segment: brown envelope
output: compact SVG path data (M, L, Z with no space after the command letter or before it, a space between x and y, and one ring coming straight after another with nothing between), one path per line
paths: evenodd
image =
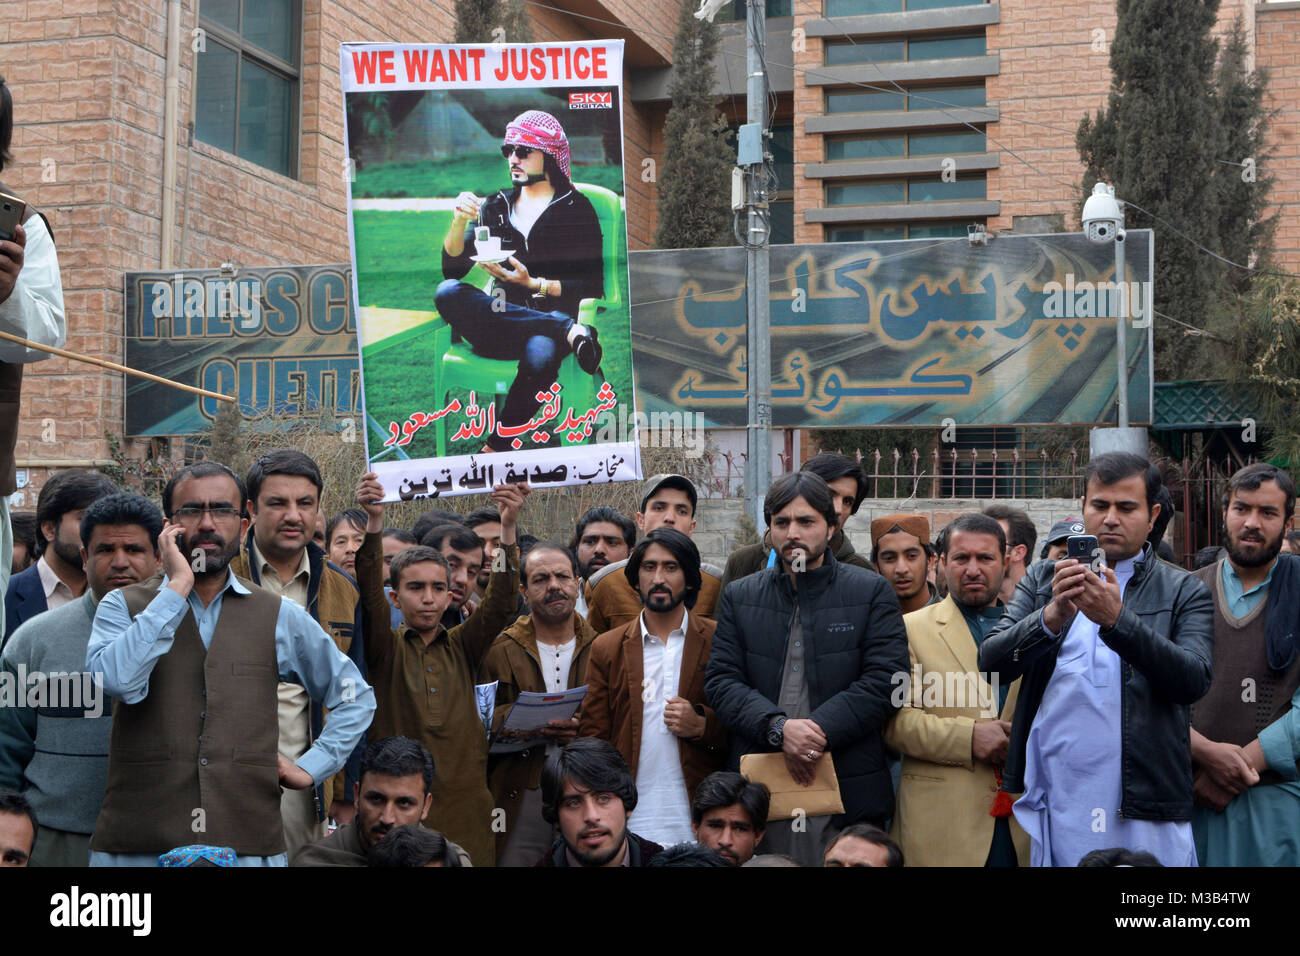
M832 815L845 812L831 755L828 750L815 764L815 778L812 784L803 787L792 778L786 766L784 756L781 752L741 755L740 771L748 780L765 784L772 793L768 821L794 818L798 809L806 816Z

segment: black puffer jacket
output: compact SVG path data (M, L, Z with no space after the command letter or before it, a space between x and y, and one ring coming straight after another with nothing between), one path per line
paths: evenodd
M1122 787L1121 814L1130 818L1163 821L1189 821L1193 810L1189 706L1209 690L1212 675L1213 597L1201 581L1184 570L1155 559L1148 543L1125 590L1121 613L1114 629L1102 629L1098 636L1122 658ZM1061 637L1054 638L1042 627L1040 610L1051 601L1055 562L1035 562L1019 583L1005 613L979 648L979 670L998 673L1004 685L1022 677L1003 778L1003 789L1014 794L1023 791L1027 739L1069 626L1063 627Z
M898 675L906 675L909 662L905 629L896 596L884 579L874 572L837 562L828 550L823 567L801 574L797 596L802 633L806 641L806 670L812 719L826 735L846 812L833 821L837 827L860 821L882 824L893 812L893 789L880 731L897 708L891 699ZM737 770L742 754L773 751L766 736L771 718L782 713L778 701L789 633L797 598L789 576L777 567L754 573L727 586L721 598L705 682L706 698L732 734L730 766Z

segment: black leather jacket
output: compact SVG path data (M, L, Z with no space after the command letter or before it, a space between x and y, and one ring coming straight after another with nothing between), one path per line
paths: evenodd
M909 666L905 626L892 587L877 573L837 561L827 550L824 565L801 575L797 596L788 575L780 567L768 568L729 584L722 593L706 674L705 691L710 704L731 733L730 769L737 770L743 754L775 751L765 738L772 717L784 713L778 702L791 624L797 608L807 652L804 661L812 718L826 735L846 813L831 821L838 827L862 821L882 824L893 812L893 788L881 731L898 707L893 694Z
M1189 707L1211 687L1214 599L1202 582L1184 570L1157 560L1148 543L1126 587L1120 616L1114 629L1102 629L1098 636L1122 658L1121 814L1125 817L1163 821L1190 821L1193 803ZM1043 629L1040 610L1052 600L1053 561L1036 561L1018 584L1004 615L979 648L980 671L996 672L1005 684L1022 677L1011 732L1002 788L1012 793L1023 792L1027 738L1055 665L1068 625L1056 639Z

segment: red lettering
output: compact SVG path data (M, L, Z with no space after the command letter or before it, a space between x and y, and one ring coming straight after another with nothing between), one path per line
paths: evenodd
M606 59L606 48L598 47L591 50L592 60L592 77L596 79L608 79L608 74Z
M547 75L547 71L544 51L539 48L532 48L530 57L532 65L531 76L535 79L545 79Z
M403 51L407 78L408 82L412 81L425 82L427 75L429 50L422 48L417 49L407 49Z
M358 82L363 84L376 82L377 51L370 50L352 51L354 63L354 73Z
M458 80L469 80L468 73L466 55L465 49L451 51L448 58L449 64L450 80L454 82Z
M445 82L448 78L446 64L441 50L435 50L430 79L434 81L441 80Z
M380 64L379 71L379 82L387 84L396 82L393 50L384 50L379 55Z
M583 65L584 60L590 59L590 50L580 47L573 53L573 75L579 79L587 79L590 75L590 70Z
M567 71L563 74L561 73L560 62L561 57L565 51L558 48L552 48L545 51L549 55L551 60L551 73L554 78L567 78Z
M481 80L481 62L486 52L484 49L471 49L466 51L471 59L474 61L474 75L472 79L475 81Z
M501 61L499 65L494 71L494 75L497 80L502 81L506 80L509 74L508 55L508 51L502 50L501 55Z
M510 68L511 74L516 80L523 80L527 78L528 74L528 50L513 50L509 51Z

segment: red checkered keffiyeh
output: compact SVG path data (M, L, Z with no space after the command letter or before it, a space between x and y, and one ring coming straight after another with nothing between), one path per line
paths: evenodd
M563 128L556 118L550 114L539 110L530 110L521 114L508 125L503 145L520 145L537 149L554 157L566 177L571 179L569 143Z

